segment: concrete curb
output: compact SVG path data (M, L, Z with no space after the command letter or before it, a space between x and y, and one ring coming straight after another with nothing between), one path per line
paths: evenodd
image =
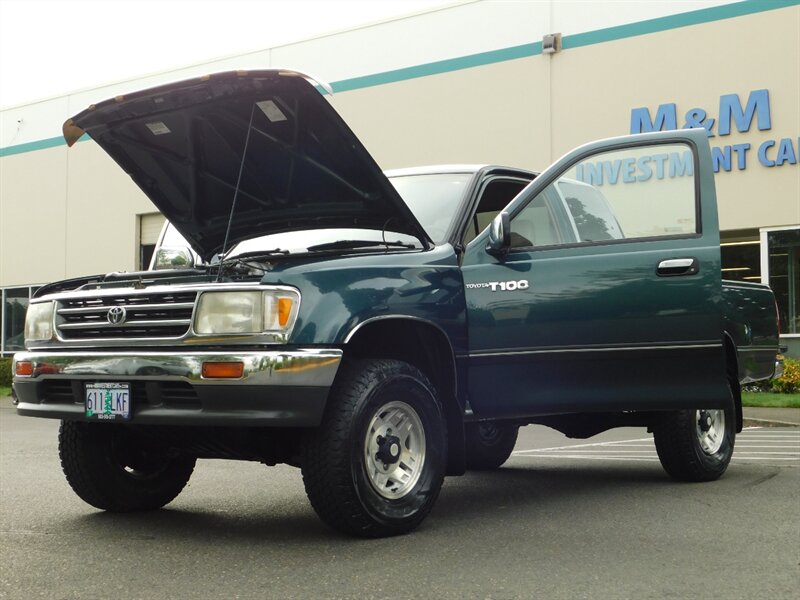
M743 418L743 428L752 427L796 427L800 426L796 423L782 421L761 419L749 418Z
M796 408L751 407L743 407L743 425L746 427L796 427L800 426L800 409Z

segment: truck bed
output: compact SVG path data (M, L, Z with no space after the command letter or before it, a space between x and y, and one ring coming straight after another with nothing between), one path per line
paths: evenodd
M769 287L761 284L737 281L722 280L724 330L736 348L738 359L739 382L746 383L773 376L776 368L775 351L778 339L778 329L776 325L776 310L773 294Z

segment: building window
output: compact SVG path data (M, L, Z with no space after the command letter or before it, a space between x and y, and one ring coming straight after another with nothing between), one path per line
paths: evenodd
M0 290L0 296L2 300L0 307L0 355L10 355L17 351L24 350L24 328L25 316L31 295L35 292L38 287L27 287L8 288Z
M155 244L140 244L139 267L140 270L148 270L155 248Z
M759 283L761 279L760 250L760 243L758 239L747 240L723 241L721 245L721 253L722 275L723 279Z
M775 294L781 325L780 334L785 335L800 335L800 225L789 228L769 228L761 231L761 260L763 276L762 281L770 286Z
M160 233L165 221L165 217L159 213L148 214L140 215L139 228L139 260L138 269L145 270L149 268L150 262Z

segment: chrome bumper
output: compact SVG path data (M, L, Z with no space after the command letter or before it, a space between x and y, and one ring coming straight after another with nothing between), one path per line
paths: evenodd
M153 352L22 352L14 355L12 373L16 373L16 362L25 361L33 363L33 374L27 377L14 376L14 382L18 383L45 378L54 379L100 377L111 379L181 380L197 385L264 385L328 387L332 384L342 357L342 351L337 349L296 349L292 350L253 352L206 352L184 353ZM244 363L243 377L236 379L207 379L202 377L202 366L204 362L238 362Z
M320 424L329 391L343 356L340 349L296 349L178 353L162 352L23 352L15 354L12 367L14 394L18 413L22 415L85 421L84 387L87 382L127 382L131 383L132 422L142 424L191 425L280 426L310 427ZM206 378L202 375L203 362L241 362L244 366L242 377L236 379ZM16 364L23 361L32 363L31 376L16 376ZM183 387L179 393L170 395L176 384Z

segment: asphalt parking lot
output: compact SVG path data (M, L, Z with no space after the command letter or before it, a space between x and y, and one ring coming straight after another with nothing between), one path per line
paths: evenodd
M571 440L542 427L524 427L514 455L500 471L448 479L433 513L415 533L398 538L368 541L346 538L323 527L306 501L298 470L289 467L211 460L200 462L188 487L169 507L149 514L115 515L99 512L82 503L69 489L58 466L55 421L19 418L5 399L0 404L0 597L12 599L45 598L528 598L795 598L800 584L800 428L782 427L745 430L738 438L733 463L721 481L707 484L677 484L668 479L658 463L650 437L640 429L619 429L588 440Z

